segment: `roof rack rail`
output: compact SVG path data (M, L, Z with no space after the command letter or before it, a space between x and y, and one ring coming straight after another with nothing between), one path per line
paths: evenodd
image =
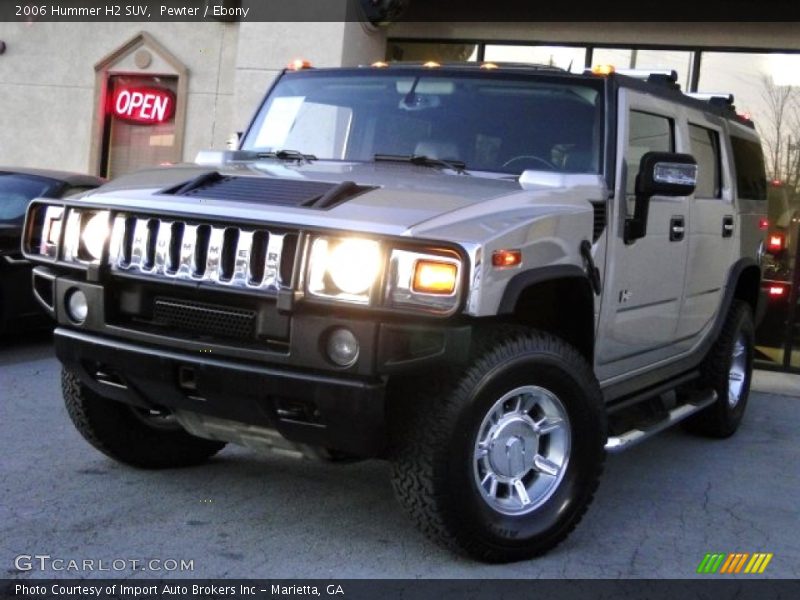
M716 93L706 93L694 92L692 93L686 93L687 96L702 101L707 102L712 105L727 108L734 109L734 95L731 93L722 92Z
M411 68L430 65L434 63L438 66L448 68L478 69L487 64L500 68L509 69L523 69L562 72L568 72L563 68L551 65L540 63L509 62L484 60L479 62L456 61L450 62L422 61L381 61L371 64L359 64L358 68L377 67Z
M661 70L647 69L617 69L616 73L622 75L646 81L649 83L661 84L674 89L680 89L678 82L678 73L674 70L665 69Z

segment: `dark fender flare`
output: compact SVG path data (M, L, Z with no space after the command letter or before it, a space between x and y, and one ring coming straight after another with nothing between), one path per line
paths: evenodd
M590 280L585 271L575 265L553 265L516 274L508 283L498 309L498 316L514 315L536 327L559 336L572 345L591 363L594 357L596 325L595 310L595 294ZM540 301L546 303L533 312L528 312L531 300L535 305ZM545 296L539 296L535 290L545 292ZM519 311L522 303L524 309Z
M508 283L498 308L498 314L509 314L513 313L520 297L525 290L535 285L555 280L574 278L582 279L586 284L588 292L592 295L591 283L584 270L575 265L551 265L522 272L515 275Z

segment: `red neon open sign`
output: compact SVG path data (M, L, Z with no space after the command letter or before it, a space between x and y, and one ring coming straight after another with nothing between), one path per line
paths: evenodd
M174 114L175 104L175 96L171 91L163 89L142 87L123 87L115 90L112 97L111 110L113 115L121 119L144 124L156 124L165 122L171 119Z

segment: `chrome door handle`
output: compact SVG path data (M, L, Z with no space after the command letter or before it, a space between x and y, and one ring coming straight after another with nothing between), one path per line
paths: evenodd
M733 236L734 228L734 219L732 215L727 215L723 217L722 230L722 238L728 238Z
M684 239L685 231L685 220L683 216L673 216L670 221L669 241L680 241Z

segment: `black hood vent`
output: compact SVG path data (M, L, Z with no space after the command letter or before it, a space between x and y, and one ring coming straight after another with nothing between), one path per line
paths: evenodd
M349 200L360 194L376 188L369 186L361 186L351 181L338 183L250 176L225 176L213 171L201 175L176 187L163 190L163 194L211 199L261 203L275 205L311 208L325 210Z

